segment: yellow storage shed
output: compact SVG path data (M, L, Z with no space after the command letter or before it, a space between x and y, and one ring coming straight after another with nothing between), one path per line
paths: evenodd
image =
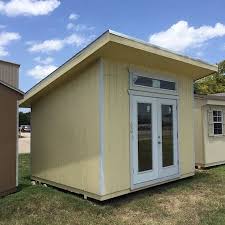
M32 126L31 145L32 179L93 198L101 201L152 186L194 175L195 169L193 123L194 119L193 106L194 101L193 90L193 80L201 78L217 71L217 66L186 57L116 32L108 30L80 52L27 92L25 98L21 103L21 107L30 107L32 112L31 121Z
M219 94L207 95L195 95L195 105L194 109L195 117L195 162L197 167L206 167L218 165L225 163L225 93L217 93Z

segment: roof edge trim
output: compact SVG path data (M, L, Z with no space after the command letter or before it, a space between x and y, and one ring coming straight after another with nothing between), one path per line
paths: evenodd
M18 67L20 67L20 64L15 63L10 61L0 60L0 62L9 64L14 65Z
M192 60L197 62L200 63L217 68L218 68L218 65L216 64L211 64L203 60L185 55L179 53L160 46L156 45L150 43L137 38L135 38L131 36L120 33L109 29L109 33L116 36L137 42L156 49L161 50L174 55L182 57L186 59Z
M0 84L1 84L10 89L19 93L20 94L24 95L25 93L17 88L14 87L0 80Z

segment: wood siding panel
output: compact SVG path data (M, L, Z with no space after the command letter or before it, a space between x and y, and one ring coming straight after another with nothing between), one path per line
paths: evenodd
M179 160L181 176L185 176L186 174L193 173L195 170L195 163L194 158L195 160L194 145L194 103L193 82L191 78L185 76L179 75L177 75L179 96L178 109L179 114L178 117L178 122L179 152Z
M105 194L109 194L130 188L130 167L129 156L130 158L129 149L129 106L128 83L128 72L126 66L122 64L114 62L106 61L104 66L105 82L105 147L104 157L105 186Z
M16 92L0 84L0 102L1 106L0 113L0 122L1 126L0 133L0 195L10 192L15 190L16 186L16 153L17 131L17 100L21 99L21 96Z
M195 154L195 164L204 164L204 148L203 131L203 117L204 109L203 105L205 104L205 100L203 100L195 98L194 111L194 140L195 146L194 144Z
M1 61L0 62L0 80L16 88L18 88L19 74L19 66L14 64L9 63Z
M99 134L98 81L99 68L97 63L88 67L85 71L78 74L74 74L73 78L50 92L49 94L32 105L32 117L31 121L32 127L31 147L32 163L32 176L71 187L88 192L99 194Z

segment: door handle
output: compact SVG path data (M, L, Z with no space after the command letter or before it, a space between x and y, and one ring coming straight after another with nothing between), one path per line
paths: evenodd
M162 144L161 138L162 137L158 136L158 144Z

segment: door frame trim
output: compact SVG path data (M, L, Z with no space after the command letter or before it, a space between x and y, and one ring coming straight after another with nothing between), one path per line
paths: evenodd
M158 184L163 183L161 182L166 183L167 180L168 182L178 179L182 178L181 177L179 172L178 174L176 174L174 175L161 178L149 181L136 184L131 184L131 190L133 190L142 188L150 186L156 186Z
M133 190L150 186L163 182L178 179L181 177L180 168L180 157L179 138L179 133L177 133L177 148L178 168L178 173L174 175L161 178L149 181L136 184L134 184L134 179L133 175L134 171L133 162L133 151L132 147L133 143L133 122L132 118L133 102L132 96L152 97L153 98L173 99L177 99L177 132L179 132L179 96L175 96L164 94L151 93L142 91L128 90L130 106L129 109L129 114L130 120L129 118L130 124L130 142L129 140L130 146L129 150L130 154L130 189Z
M178 100L179 98L179 96L177 95L172 95L157 93L153 93L145 91L144 91L128 90L128 93L131 97L131 95L134 96L150 97L155 98L171 99L173 99Z

